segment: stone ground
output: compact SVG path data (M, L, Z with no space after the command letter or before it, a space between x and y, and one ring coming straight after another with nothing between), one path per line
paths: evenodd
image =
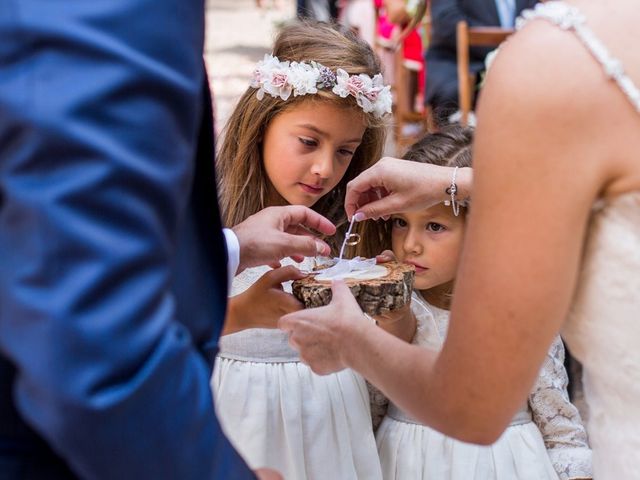
M248 86L251 73L257 61L270 51L277 26L282 23L295 17L295 0L278 0L278 7L273 0L263 0L265 8L257 8L255 0L207 0L205 55L214 96L217 131L221 130L240 96Z
M216 131L221 132L237 101L248 85L252 71L257 61L270 51L278 25L295 18L296 0L261 0L265 8L258 8L255 0L207 0L205 55L210 81L214 95L214 102L216 110ZM393 155L396 149L389 131L384 155Z

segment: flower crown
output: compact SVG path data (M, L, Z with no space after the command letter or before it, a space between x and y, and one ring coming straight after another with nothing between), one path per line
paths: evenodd
M256 96L260 101L266 93L275 98L280 98L286 101L291 95L298 96L317 93L319 89L330 88L333 93L343 98L352 95L364 112L373 114L379 118L391 112L392 98L389 86L384 86L381 74L377 74L372 78L366 74L350 75L342 69L338 68L334 74L329 68L313 61L309 63L282 61L270 54L266 54L263 60L258 62L251 81L251 87L258 89Z

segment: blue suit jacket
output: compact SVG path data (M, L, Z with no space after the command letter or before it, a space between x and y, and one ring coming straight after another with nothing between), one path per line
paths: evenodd
M0 478L239 479L255 478L227 441L215 417L209 380L226 301L226 253L221 233L214 186L211 111L202 59L204 0L3 0L0 4Z

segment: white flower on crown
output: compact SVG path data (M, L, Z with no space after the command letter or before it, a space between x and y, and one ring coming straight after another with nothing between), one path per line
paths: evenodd
M350 76L346 71L338 68L336 78L336 84L331 91L345 99L348 95L355 97L358 105L367 113L373 112L375 115L380 116L391 112L392 103L392 99L390 91L390 86L384 86L382 75L378 74L372 78L364 74L354 75Z
M358 105L367 113L372 113L379 118L391 112L392 98L389 86L384 86L381 73L372 78L365 74L351 75L339 68L334 76L327 68L315 62L308 63L300 62L279 61L274 55L266 54L263 60L258 63L254 72L251 82L251 87L258 89L256 96L258 100L262 100L266 92L273 97L286 101L291 95L298 96L317 93L319 88L332 88L332 92L344 99L350 95L354 97Z
M319 69L304 63L293 62L291 65L290 83L293 89L294 96L298 96L317 93L317 84L319 79L320 73Z

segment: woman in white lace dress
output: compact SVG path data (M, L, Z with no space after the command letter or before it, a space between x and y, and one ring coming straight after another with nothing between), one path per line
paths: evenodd
M372 411L374 423L386 412L376 436L384 480L558 480L591 478L591 451L587 443L586 433L576 408L569 400L566 387L568 380L564 364L564 348L560 338L556 336L529 396L498 440L490 446L480 446L458 441L416 421L372 387ZM382 247L389 248L398 260L415 265L416 273L410 315L400 313L378 318L379 326L404 339L406 330L415 331L412 344L437 351L442 347L449 325L449 312L452 286L464 235L466 208L461 206L458 217L446 205L437 205L423 210L395 214L383 227L382 237L389 241ZM403 158L412 161L450 167L471 167L473 129L452 125L427 135L411 147Z
M572 353L584 366L585 398L589 408L587 430L593 453L593 475L598 480L637 478L640 461L640 294L640 89L640 51L634 45L640 20L637 0L573 1L540 3L505 45L493 63L480 98L474 151L473 200L452 304L450 329L440 354L409 345L372 327L352 310L355 305L343 283L336 282L331 306L287 315L279 323L314 370L325 373L349 367L361 373L411 416L453 437L487 445L499 437L529 392L554 337L561 331ZM471 195L471 171L421 167L394 159L382 161L350 183L345 203L348 214L361 213L357 218L377 217Z
M251 86L244 94L229 121L218 161L221 201L226 224L232 227L263 208L283 204L308 206L337 223L345 217L341 207L347 182L381 155L385 131L384 117L391 109L390 87L383 87L378 61L370 47L353 35L328 25L309 23L284 27L276 39L273 54L257 65ZM302 308L291 293L289 280L303 277L288 257L281 268L259 267L243 270L233 281L229 309L211 384L220 421L226 434L250 466L275 468L287 479L367 479L382 478L372 429L366 385L361 376L349 370L325 377L315 375L288 344L286 334L274 328L281 314ZM326 239L338 255L336 244L345 234ZM311 270L313 259L305 259L298 267Z

